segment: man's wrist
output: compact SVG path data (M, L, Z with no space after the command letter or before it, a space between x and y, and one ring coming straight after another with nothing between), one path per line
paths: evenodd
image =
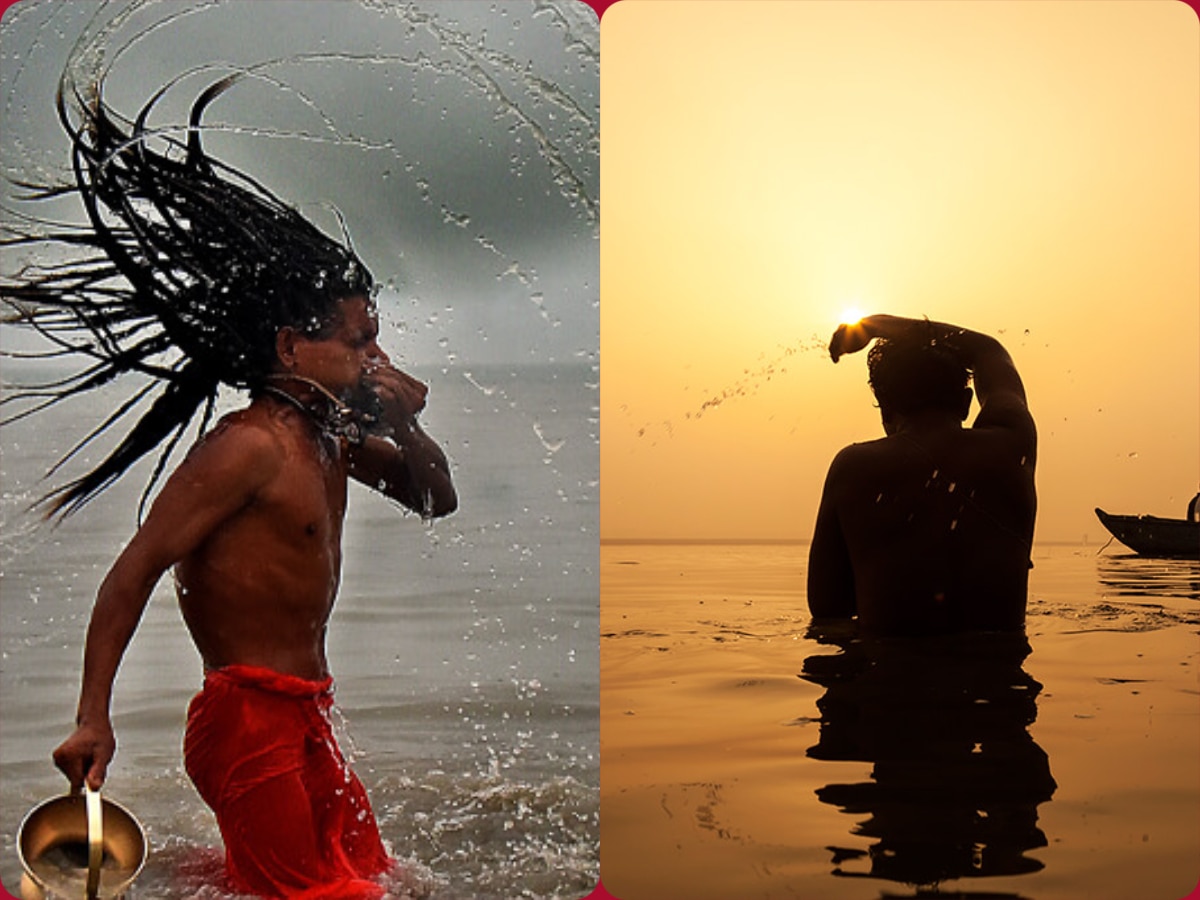
M102 730L112 730L111 721L109 715L83 714L76 715L75 723L77 727L98 728Z

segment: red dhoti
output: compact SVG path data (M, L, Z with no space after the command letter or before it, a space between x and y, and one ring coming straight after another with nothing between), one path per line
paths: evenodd
M207 672L203 690L190 703L184 747L185 768L203 799L215 812L225 845L227 873L234 889L267 897L297 900L376 900L384 890L372 879L393 865L383 845L364 788L345 762L334 737L328 713L333 701L331 679L314 682L252 666L232 666Z

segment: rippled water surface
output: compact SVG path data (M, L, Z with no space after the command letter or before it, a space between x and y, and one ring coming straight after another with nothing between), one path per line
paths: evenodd
M873 898L945 895L1036 900L1079 898L1178 900L1195 887L1200 870L1195 851L1200 835L1200 696L1197 687L1200 562L1147 560L1092 546L1035 547L1027 641L996 636L952 640L862 642L850 634L810 629L803 591L807 545L604 544L601 549L602 879L622 899L742 897Z

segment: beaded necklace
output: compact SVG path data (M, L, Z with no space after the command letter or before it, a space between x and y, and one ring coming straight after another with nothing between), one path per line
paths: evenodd
M347 405L321 384L305 377L292 374L277 374L267 376L270 381L296 381L315 389L323 402L318 405L310 405L279 387L270 384L263 386L263 392L270 394L294 406L308 416L323 434L335 439L345 439L351 444L357 446L363 443L368 432L375 422L375 417L357 411Z

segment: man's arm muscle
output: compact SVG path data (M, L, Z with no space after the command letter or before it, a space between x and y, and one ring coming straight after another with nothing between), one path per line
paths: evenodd
M145 522L119 556L102 583L90 618L85 645L83 675L77 718L78 729L55 753L55 761L76 788L86 778L96 788L102 781L115 748L109 716L113 684L120 661L138 625L153 590L163 572L199 546L226 519L249 502L276 473L280 465L278 442L261 428L245 426L219 429L193 450L164 486Z
M848 549L839 523L835 500L840 479L846 476L845 449L834 459L827 476L810 545L807 578L807 598L810 611L814 618L850 618L856 614L856 604L854 576Z
M451 478L448 461L440 448L420 427L415 420L399 428L395 443L379 437L369 437L361 446L350 448L349 473L355 480L398 501L408 508L431 518L448 515L457 508L457 496Z

